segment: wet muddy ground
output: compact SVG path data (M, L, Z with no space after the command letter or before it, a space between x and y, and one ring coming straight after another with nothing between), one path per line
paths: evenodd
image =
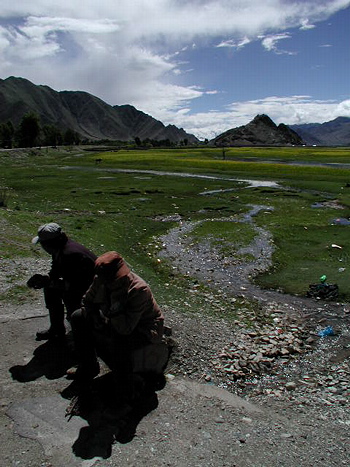
M236 328L230 342L226 343L214 366L217 372L213 379L219 381L219 385L229 388L239 394L260 399L268 396L280 401L300 396L303 404L306 400L315 404L336 404L340 407L347 406L350 393L350 370L349 366L350 344L350 305L345 303L329 302L284 294L271 290L263 290L253 284L252 280L255 275L265 270L270 266L273 247L270 233L255 225L256 236L253 242L237 254L247 253L254 259L245 263L239 258L224 258L207 242L193 244L190 233L197 223L179 221L179 226L172 229L160 239L163 247L161 255L169 259L179 272L196 278L225 296L242 297L256 301L266 315L273 318L272 324L260 327L258 322L248 330L236 320ZM266 206L251 206L251 210L239 218L233 217L231 222L250 222L254 227L254 216L261 210L270 209ZM318 333L329 325L333 328L334 335L321 338ZM212 376L203 370L204 378L211 380ZM325 391L324 397L320 397L319 391Z

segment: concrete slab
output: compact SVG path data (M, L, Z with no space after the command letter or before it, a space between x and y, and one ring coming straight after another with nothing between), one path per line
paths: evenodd
M22 437L38 441L43 448L45 455L52 459L53 465L59 467L87 465L93 465L90 460L88 464L76 458L72 451L71 447L77 439L80 429L87 425L87 422L78 417L72 418L69 422L65 416L65 412L67 405L67 401L57 394L50 397L34 398L13 403L6 412L9 417L13 419L14 423L14 432Z

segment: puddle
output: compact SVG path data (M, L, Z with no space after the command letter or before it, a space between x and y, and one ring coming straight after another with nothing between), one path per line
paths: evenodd
M224 189L212 190L199 193L199 195L201 195L205 196L214 194L219 193L229 192L237 190L235 188L231 188L229 189Z
M218 180L235 182L242 183L247 183L251 187L267 187L280 188L280 186L277 182L273 181L230 178L216 176L206 175L189 173L175 172L171 172L150 170L124 169L94 168L91 170L108 172L113 173L125 173L144 174L164 176L172 176L184 178L194 178L210 180ZM76 170L78 169L87 170L86 168L82 169L81 167L73 166L62 166L61 169L66 170ZM101 179L107 179L110 177L98 177Z
M346 218L337 218L330 221L331 226L332 225L350 225L350 220Z
M341 210L341 209L345 209L345 206L339 204L337 200L331 200L333 201L328 201L316 202L311 205L311 208L329 208Z
M250 188L255 187L265 187L276 188L280 186L275 182L271 181L252 180L230 179L226 179L232 181L233 180L239 183L246 183L248 184ZM224 189L212 190L199 193L199 195L205 195L203 196L210 195L220 193L231 192L236 190L236 188L231 188L227 189Z
M277 182L271 181L252 180L246 179L237 180L237 181L244 182L248 183L251 187L266 187L279 188L280 186Z

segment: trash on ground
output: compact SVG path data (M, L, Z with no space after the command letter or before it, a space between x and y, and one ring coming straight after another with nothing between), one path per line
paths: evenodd
M334 336L335 334L332 326L329 326L319 332L318 335L318 336L323 337L330 336Z

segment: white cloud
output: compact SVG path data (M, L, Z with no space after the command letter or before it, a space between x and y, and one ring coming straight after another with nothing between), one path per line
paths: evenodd
M303 30L305 30L314 29L316 26L312 24L310 24L308 19L304 19L306 20L302 20L301 23L300 29Z
M221 47L235 48L238 49L242 48L246 45L250 43L251 41L249 38L245 37L243 39L236 41L231 39L229 40L221 41L216 47L220 48Z
M262 99L244 102L234 103L229 107L231 111L244 115L249 115L261 113L268 114L273 121L277 124L281 123L292 124L326 121L330 120L334 117L337 108L339 104L333 101L323 100L315 100L308 96L296 96L282 97L273 96Z
M19 0L0 2L0 41L1 79L12 75L24 77L38 84L46 84L56 90L80 90L90 92L112 105L130 104L164 122L179 125L188 131L197 129L202 135L227 129L228 121L245 123L263 108L278 109L283 114L284 106L272 101L238 103L230 111L190 114L191 102L199 98L222 93L215 85L207 84L207 88L195 81L191 82L193 65L178 61L181 53L200 50L206 46L229 47L239 49L260 38L266 50L279 54L294 54L278 47L280 41L291 38L290 28L311 29L317 22L350 5L349 0L306 0L302 2L295 0L174 0L87 0L82 3L75 0ZM307 109L312 107L300 102L297 108ZM289 103L290 110L296 107Z
M350 99L344 101L339 103L336 108L335 113L340 116L350 117Z
M190 111L185 114L178 112L173 116L174 124L178 126L184 126L188 132L194 134L201 139L211 139L227 130L248 124L257 114L266 114L277 124L284 123L288 125L307 123L321 123L332 120L339 116L345 116L350 117L350 99L340 102L316 100L309 96L298 96L282 97L272 96L263 99L243 102L236 102L230 105L225 112L218 112L214 111L205 113L190 114ZM165 112L162 119L166 120L167 116Z
M262 45L267 51L271 51L277 54L281 54L294 55L297 53L280 49L277 46L278 42L285 39L289 39L291 38L291 34L287 33L280 33L278 34L270 35L263 37L262 38Z
M237 46L237 42L231 39L230 40L226 40L219 43L219 44L215 46L219 48L221 47L236 48Z

